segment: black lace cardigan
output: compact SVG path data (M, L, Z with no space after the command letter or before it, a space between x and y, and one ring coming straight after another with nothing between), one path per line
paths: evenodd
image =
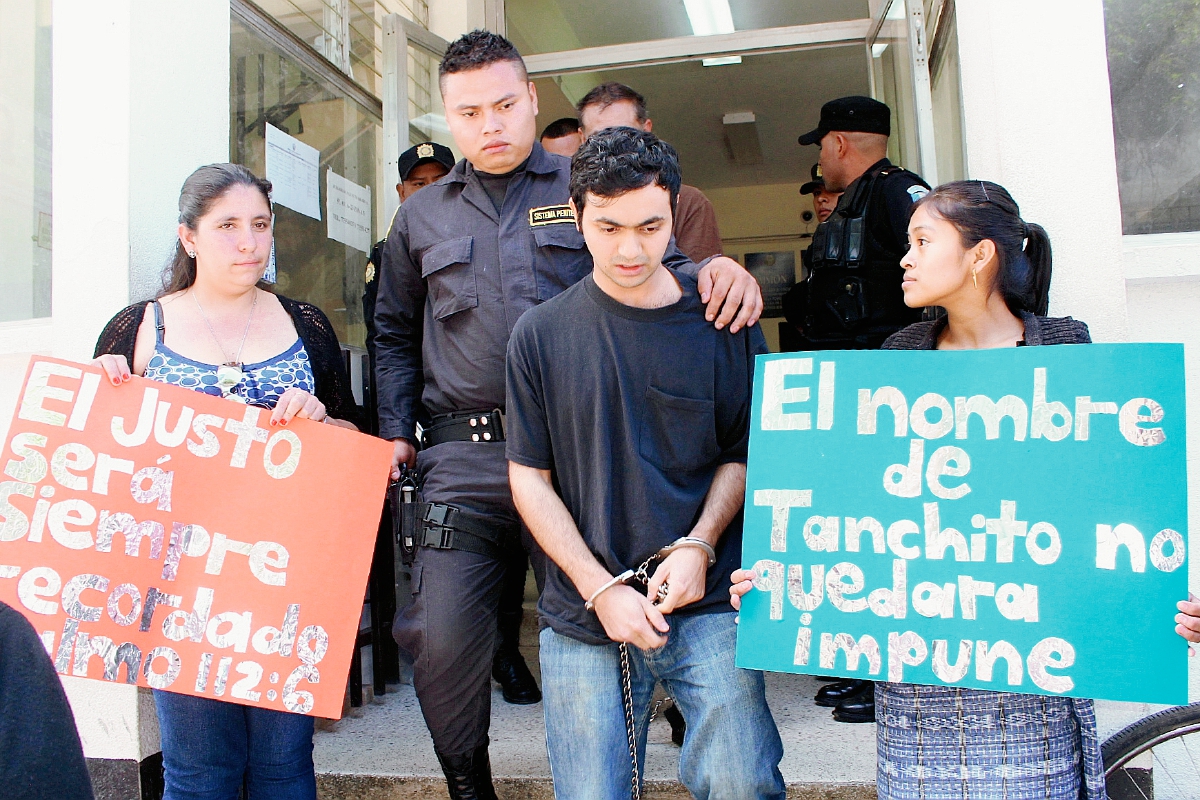
M363 430L363 421L354 399L339 342L329 320L316 306L276 295L280 303L290 316L309 356L315 379L315 394L324 405L329 416L351 422ZM128 306L113 317L105 327L97 342L94 357L104 354L123 354L132 366L136 340L148 303L140 302Z
M1090 334L1086 324L1070 317L1056 318L1040 317L1022 311L1020 316L1024 325L1024 346L1091 343ZM936 350L938 339L947 324L947 318L943 316L935 320L920 322L910 325L891 335L883 344L882 349Z

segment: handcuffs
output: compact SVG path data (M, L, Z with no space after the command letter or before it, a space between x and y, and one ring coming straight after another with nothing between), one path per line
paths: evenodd
M585 602L585 610L589 612L594 611L596 599L607 590L617 585L626 585L631 582L643 583L648 585L651 577L649 569L654 562L665 558L677 549L684 547L695 547L705 551L709 569L717 562L716 550L707 542L696 537L684 536L667 545L651 556L635 569L628 569L612 578L597 589ZM669 585L665 580L660 586L653 601L655 606L665 600L669 592Z

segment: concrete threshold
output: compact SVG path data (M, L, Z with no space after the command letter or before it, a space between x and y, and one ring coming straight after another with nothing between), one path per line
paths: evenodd
M397 800L447 798L445 785L411 685L399 685L316 735L315 750L319 795L324 800ZM811 700L820 683L807 676L768 674L768 700L786 748L781 765L790 798L806 800L873 800L875 796L875 725L834 723L828 709L816 707ZM504 703L497 686L493 696L490 757L500 800L551 800L553 791L544 743L542 705L515 706ZM671 742L669 724L662 718L653 720L648 737L645 798L649 800L684 800L691 796L678 781L679 749ZM527 660L536 673L536 647L525 648Z

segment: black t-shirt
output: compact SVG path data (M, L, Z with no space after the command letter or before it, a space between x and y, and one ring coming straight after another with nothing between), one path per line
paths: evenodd
M706 322L694 279L675 272L684 296L672 306L649 310L624 306L604 293L590 275L556 297L524 314L513 329L507 357L507 459L528 467L551 470L558 491L592 553L614 575L636 566L667 544L692 531L717 468L727 462L746 461L754 355L767 352L759 326L731 334ZM584 600L566 574L549 562L539 608L542 623L559 633L589 644L610 643L596 615L584 610ZM727 528L717 547L718 562L709 569L705 598L674 613L689 614L729 610L728 577L740 562L742 521L740 512Z
M36 632L20 613L0 602L0 788L0 795L11 800L91 800L93 793L73 715L58 676Z

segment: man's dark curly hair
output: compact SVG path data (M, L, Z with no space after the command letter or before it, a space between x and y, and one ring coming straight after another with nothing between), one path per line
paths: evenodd
M527 80L527 72L522 56L511 42L501 35L488 31L478 29L463 35L449 45L439 67L439 86L446 75L484 68L497 62L509 62L516 65L523 81Z
M617 127L598 131L585 141L572 159L569 193L581 217L587 194L602 198L614 198L652 184L658 185L669 192L672 211L674 213L681 185L681 177L677 153L673 147L653 134L626 127Z

